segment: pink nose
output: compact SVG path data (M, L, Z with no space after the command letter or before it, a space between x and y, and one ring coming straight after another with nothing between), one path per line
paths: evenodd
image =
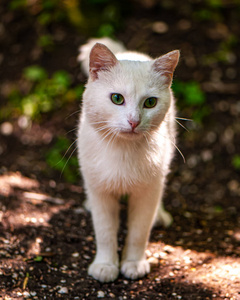
M136 121L128 120L128 121L131 126L133 131L138 125L139 125L140 121Z

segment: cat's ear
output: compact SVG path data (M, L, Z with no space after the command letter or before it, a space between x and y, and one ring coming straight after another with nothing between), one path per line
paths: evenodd
M180 54L179 50L174 50L158 58L154 61L153 66L154 71L158 73L164 79L163 81L163 85L170 86L172 82L173 73L177 65L179 60Z
M106 71L118 63L118 61L114 54L104 45L100 43L96 43L94 47L92 49L90 53L89 72L92 79L92 80L96 80L98 77L98 72L101 71Z

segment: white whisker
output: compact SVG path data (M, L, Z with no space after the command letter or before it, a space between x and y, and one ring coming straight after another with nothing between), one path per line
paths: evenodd
M175 119L186 121L194 121L192 119L184 118L179 117L175 117Z
M117 131L113 129L111 131L111 136L107 144L106 148L108 148L109 145L112 145L117 136Z
M182 152L181 151L173 141L170 140L172 139L169 139L171 143L172 143L179 153L183 159L183 162L186 163L185 157L184 156Z
M108 128L108 130L103 134L103 138L101 139L101 143L102 142L107 138L113 133L113 129L112 128Z
M150 147L150 142L148 138L148 135L151 139L151 134L147 131L143 133L143 135L149 147Z
M161 135L161 136L170 141L175 148L179 153L183 159L184 164L186 161L184 156L180 149L178 148L175 142L175 137L173 142L171 139L171 138Z
M69 161L73 155L77 148L76 146L71 153L65 164L64 164L63 168L61 172L61 177ZM77 140L74 141L74 142L75 143Z
M190 131L182 124L177 120L175 120L180 126L188 132Z
M72 129L66 133L64 134L67 135L70 133L78 130L78 127L76 127Z
M71 148L77 141L77 138L74 142L73 141L71 145L70 145L61 159L57 164L57 165L62 162L63 158L64 159ZM75 149L74 152L76 149L75 147Z
M92 125L103 124L105 123L106 124L111 124L111 122L106 120L107 121L101 121L89 123Z
M81 112L81 110L78 110L72 113L66 117L65 116L65 120L66 120L76 114Z

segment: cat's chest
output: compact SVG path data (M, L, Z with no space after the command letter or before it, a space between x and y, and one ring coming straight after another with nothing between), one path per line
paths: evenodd
M98 175L98 177L104 186L110 188L112 187L116 190L122 190L126 192L132 185L141 184L146 181L149 176L150 172L150 167L149 163L146 159L142 153L132 151L128 149L118 149L107 149L100 155L99 159L99 163L96 167L96 172Z
M158 173L160 168L160 164L159 155L155 162L152 158L153 154L148 153L149 149L145 149L144 145L138 144L139 145L114 144L116 145L98 143L97 140L90 142L89 139L87 144L83 145L81 157L81 164L84 170L84 174L88 177L88 181L91 181L91 184L106 189L113 190L120 193L128 192L131 187L151 181L152 177Z
M125 147L123 145L119 146L119 145L109 146L99 148L95 156L96 164L95 165L99 172L104 173L109 173L109 177L121 177L125 178L130 177L134 177L136 173L141 173L148 168L148 163L146 160L145 153L139 149L131 149L131 146Z

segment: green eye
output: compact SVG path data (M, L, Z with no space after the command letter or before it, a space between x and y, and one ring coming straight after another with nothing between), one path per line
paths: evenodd
M149 97L151 98L147 98L144 103L144 107L147 108L152 108L156 106L157 102L157 98L155 97Z
M112 94L111 95L111 99L114 104L118 105L122 105L124 102L124 97L120 94L114 93Z

